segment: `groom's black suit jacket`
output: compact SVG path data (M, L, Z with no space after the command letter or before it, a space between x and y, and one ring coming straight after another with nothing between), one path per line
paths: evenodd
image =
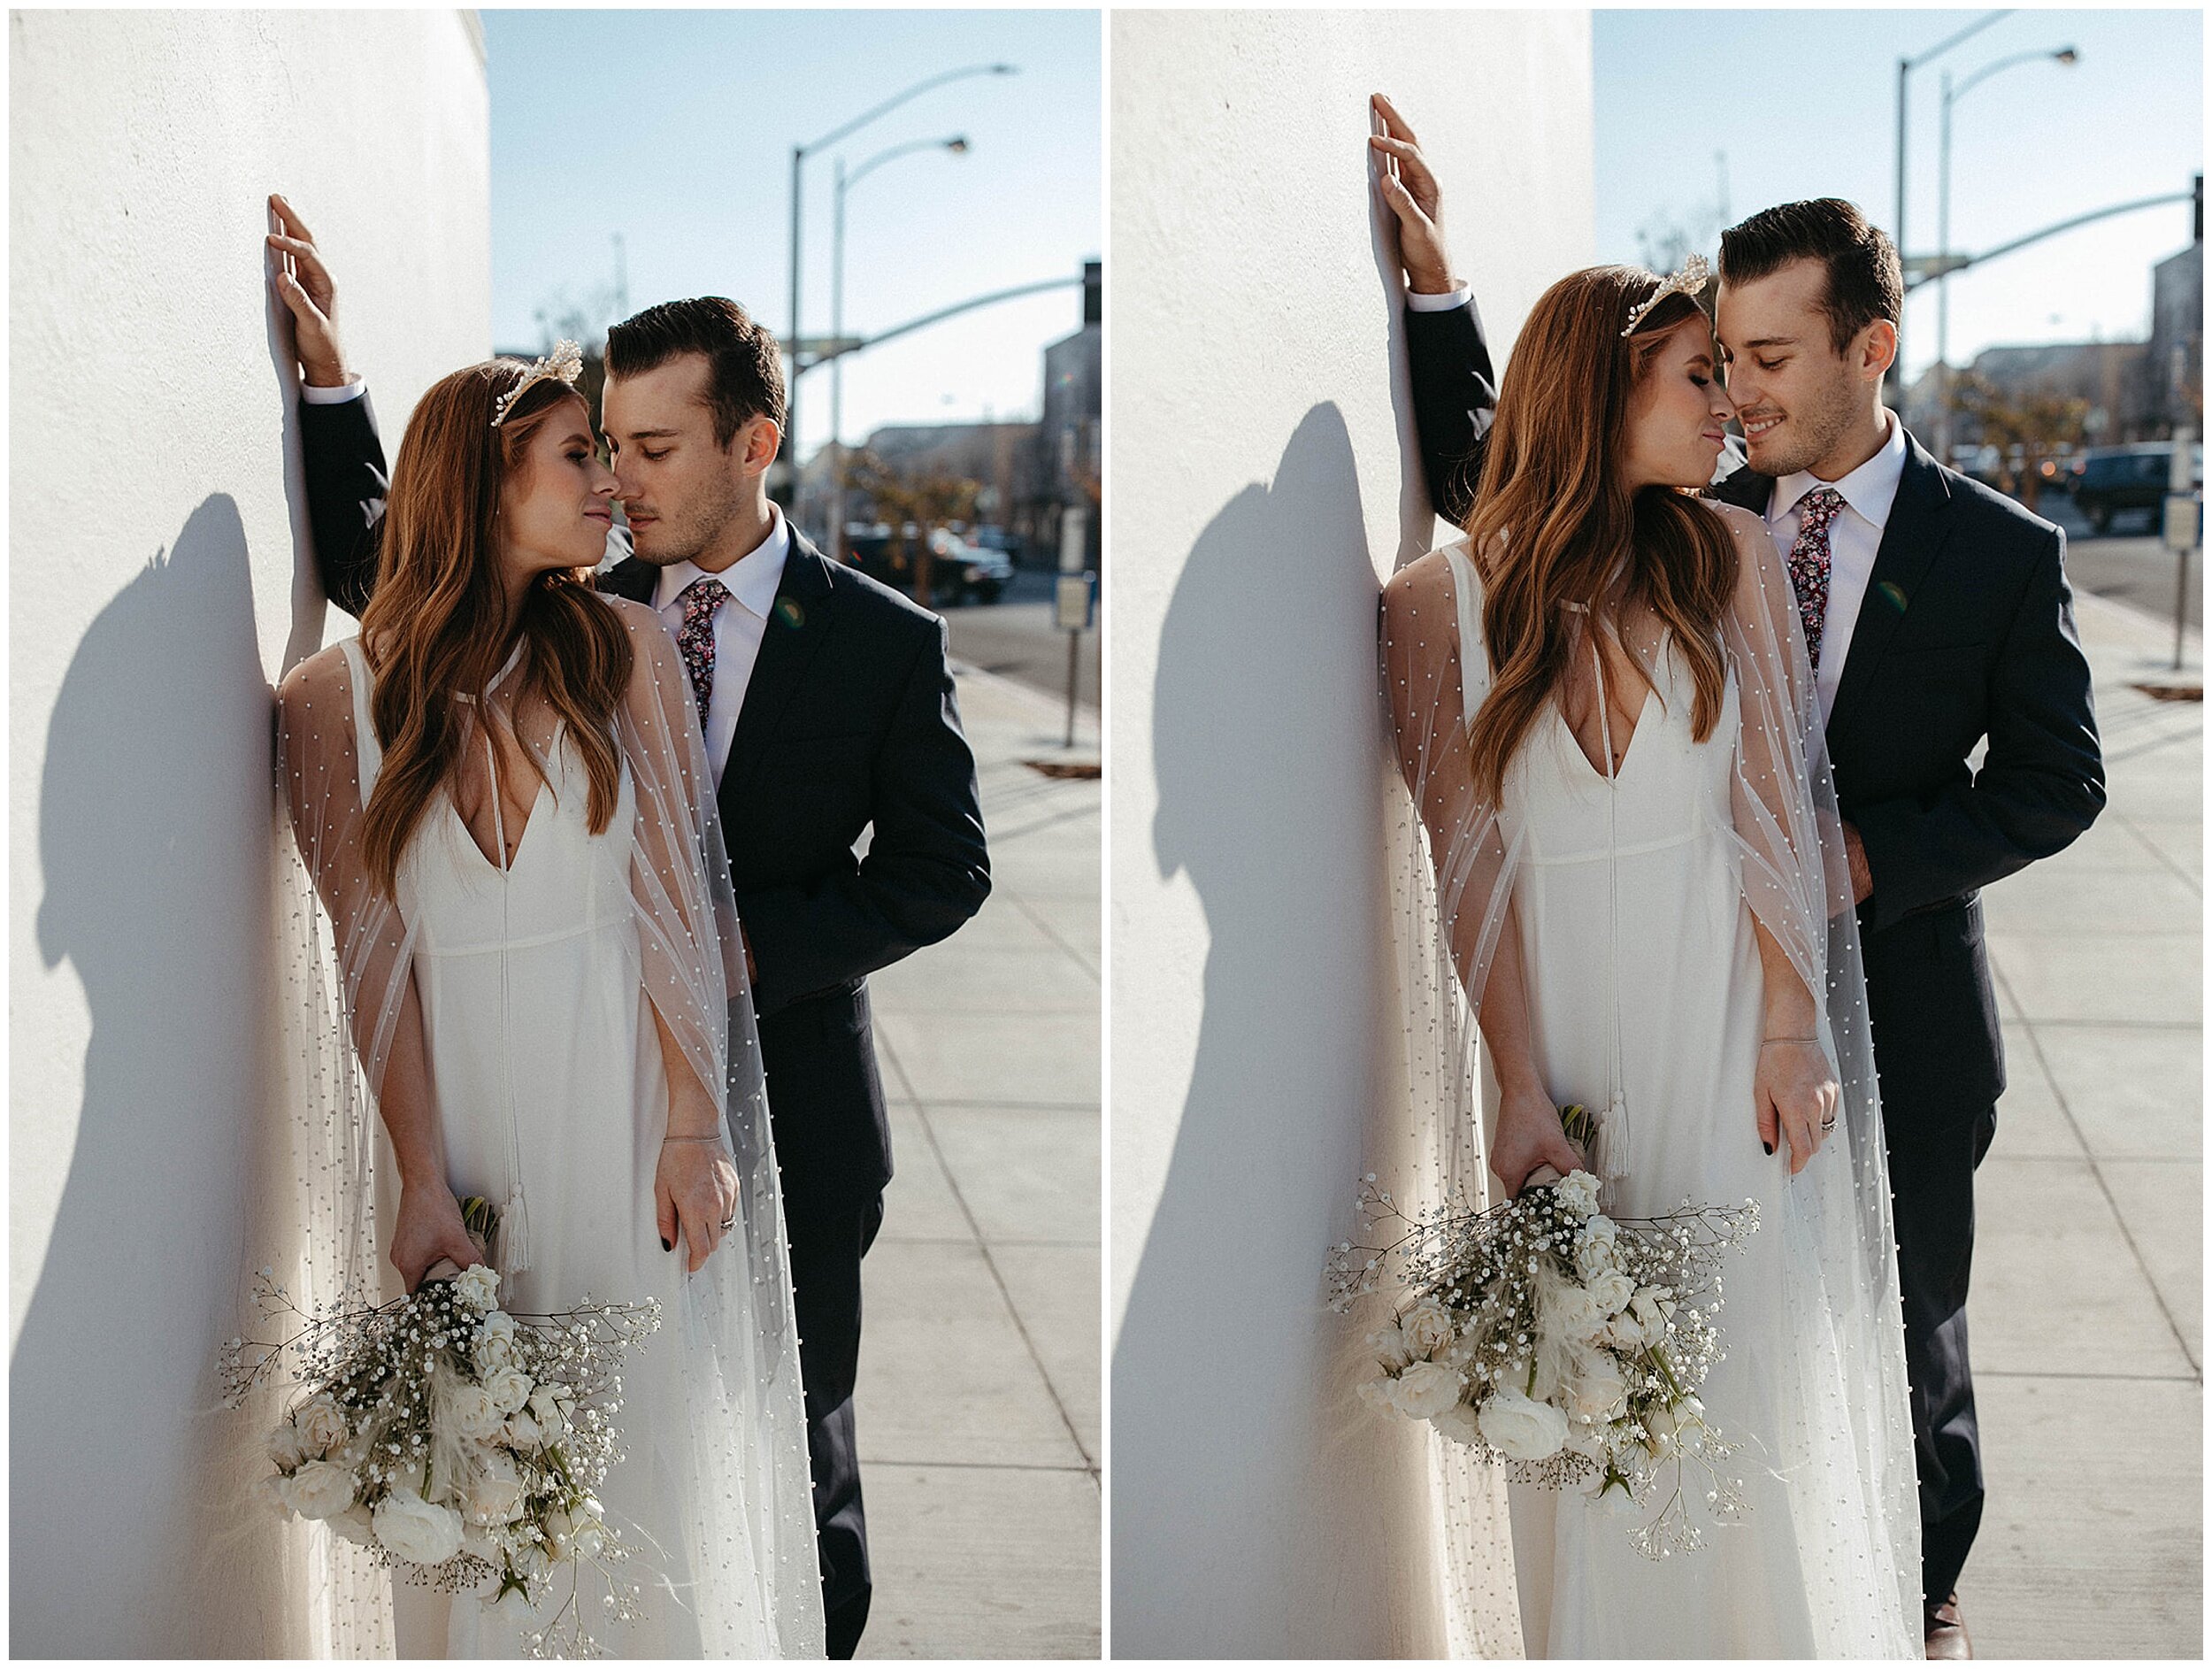
M754 993L787 1213L795 1227L857 1209L881 1190L892 1173L887 1121L873 1046L865 975L950 934L979 908L990 888L974 761L960 725L941 620L892 589L827 559L793 527L789 554L743 704L717 796L739 912L758 969ZM357 617L373 588L387 480L384 456L365 393L349 403L301 405L305 481L319 575L330 599ZM650 604L659 570L632 556L599 573L601 589ZM853 848L872 825L865 858Z
M1967 1118L1989 1108L2004 1087L2001 1033L1985 950L1978 888L2063 848L2091 825L2106 801L2088 667L2075 631L2061 531L1998 494L1940 465L1909 436L1907 460L1852 636L1825 733L1842 816L1859 829L1874 888L1860 910L1872 1033L1886 1118ZM1495 405L1495 381L1479 318L1472 306L1405 315L1417 428L1434 505L1446 519L1464 525ZM1742 468L1708 492L1765 517L1774 481ZM1969 758L1985 738L1987 751L1978 771Z

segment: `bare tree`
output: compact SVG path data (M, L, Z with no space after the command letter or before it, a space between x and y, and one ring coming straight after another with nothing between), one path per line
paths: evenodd
M940 469L906 473L893 468L871 450L854 452L849 469L849 483L871 501L876 519L887 524L894 563L902 568L912 558L915 599L928 607L933 601L934 553L931 535L956 521L965 523L972 518L982 482Z

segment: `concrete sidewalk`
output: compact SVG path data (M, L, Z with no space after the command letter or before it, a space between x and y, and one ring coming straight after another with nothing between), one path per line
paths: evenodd
M1097 713L1087 714L1073 756L1062 750L1064 707L1005 679L960 670L962 718L978 760L995 885L984 910L946 943L923 950L871 979L874 1019L891 1110L895 1165L883 1231L864 1265L864 1331L856 1410L875 1591L862 1657L1096 1658L1101 1647L1101 781L1045 777L1025 759L1099 760Z
M2202 704L2154 700L2130 686L2169 679L2173 627L2119 603L2078 594L2079 631L2093 665L2109 798L2099 822L2070 849L1985 891L1985 922L2003 1019L2009 1082L1993 1147L1978 1176L1978 1242L1969 1319L1988 1492L1985 1517L1961 1587L1961 1603L1980 1657L2197 1658L2201 1653L2202 1152ZM2201 643L2191 642L2188 676L2201 677Z

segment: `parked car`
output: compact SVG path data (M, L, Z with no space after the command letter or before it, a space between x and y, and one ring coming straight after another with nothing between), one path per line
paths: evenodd
M957 603L995 602L1013 575L1013 565L1003 552L977 547L942 529L928 535L932 555L931 598L917 598L929 607L941 598ZM846 560L863 573L910 596L916 595L918 547L921 537L918 528L910 527L902 539L895 541L887 526L849 527L846 538Z
M2150 442L2112 448L2090 449L2076 458L2070 473L2071 490L2078 508L2098 534L2108 532L2116 513L2146 511L2154 527L2169 488L2173 455L2171 442ZM2203 478L2201 444L2193 445L2193 484L2200 490Z

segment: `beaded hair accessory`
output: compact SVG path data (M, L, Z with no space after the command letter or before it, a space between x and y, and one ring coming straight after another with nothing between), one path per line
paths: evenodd
M540 380L555 379L572 388L582 370L582 358L580 344L565 338L557 342L551 355L539 358L518 385L496 402L490 427L498 428L524 392Z
M1625 327L1620 334L1624 338L1632 334L1645 316L1668 296L1677 293L1694 297L1701 293L1709 279L1709 265L1702 253L1693 253L1678 271L1663 281L1658 289L1647 299L1630 310Z

